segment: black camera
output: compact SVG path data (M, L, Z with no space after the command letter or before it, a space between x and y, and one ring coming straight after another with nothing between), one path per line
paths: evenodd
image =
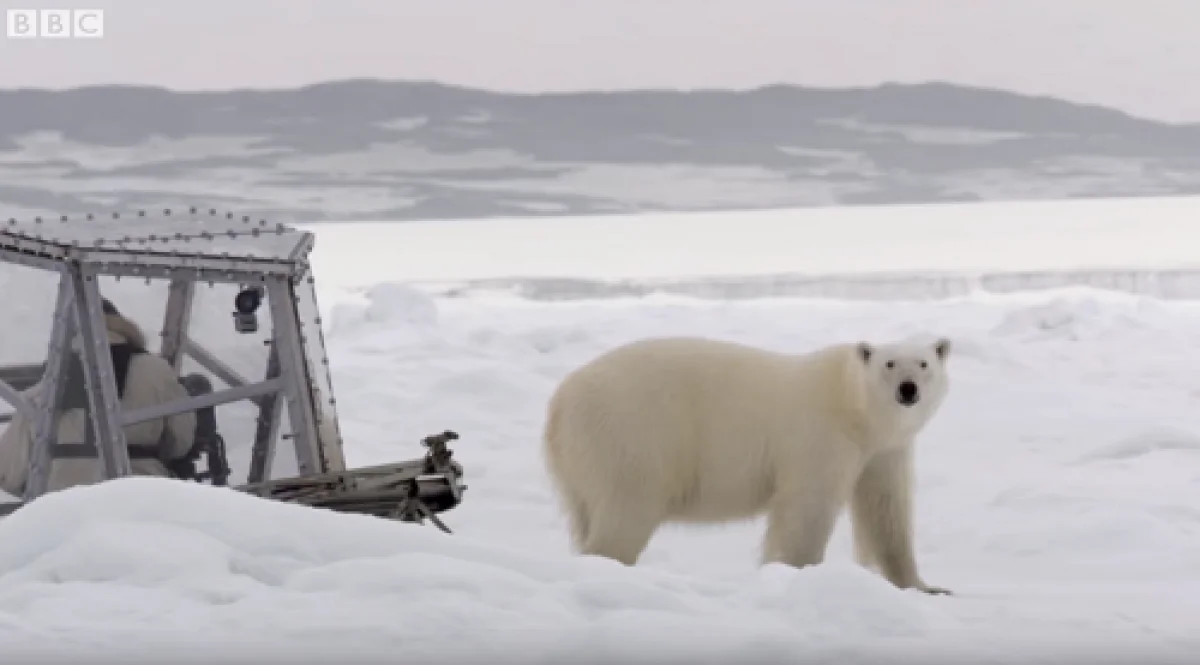
M265 290L260 286L251 286L240 291L235 298L233 315L235 332L246 334L251 334L257 332L259 328L258 320L256 312L261 305Z

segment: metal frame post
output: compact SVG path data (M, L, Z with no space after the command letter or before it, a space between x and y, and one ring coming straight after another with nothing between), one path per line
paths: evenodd
M255 439L252 450L247 483L257 483L270 479L278 443L278 432L281 422L283 402L279 398L279 393L262 396L259 405L259 412L256 423ZM277 379L280 375L280 362L276 344L272 341L265 374L265 380Z
M21 391L8 383L2 378L0 378L0 399L8 403L13 407L15 412L23 415L29 418L33 416L32 406L21 393Z
M186 342L192 313L195 290L195 281L173 278L170 284L161 337L160 356L167 360L175 369L178 374L181 370L186 347Z
M310 270L306 269L301 275L293 280L293 301L296 305L301 341L304 348L305 367L314 397L314 413L318 430L320 449L328 472L346 470L345 452L337 415L333 386L333 378L328 370L329 364L314 279ZM311 322L299 317L301 297L311 304L314 318ZM316 381L317 373L324 371L325 385ZM325 370L315 366L318 362Z
M288 278L269 278L266 285L268 302L272 318L274 340L273 345L279 358L280 370L296 454L298 470L301 475L317 474L327 472L327 466L322 455L315 418L315 412L304 349L300 339L300 325L296 307L293 283Z
M99 285L95 268L90 266L69 265L68 269L75 294L74 307L81 343L81 360L88 389L90 424L107 479L129 476L132 472L124 430L120 424L121 408L109 346Z
M53 461L52 446L56 439L58 420L66 381L67 357L76 329L74 306L76 298L70 277L66 270L60 270L59 284L46 361L41 381L42 385L37 400L37 411L33 429L33 438L23 499L28 502L44 494L48 488L50 471Z
M164 418L181 413L243 400L252 400L262 396L279 392L282 388L282 380L269 380L262 382L245 385L183 398L151 406L128 410L118 414L117 421L123 427L160 418Z

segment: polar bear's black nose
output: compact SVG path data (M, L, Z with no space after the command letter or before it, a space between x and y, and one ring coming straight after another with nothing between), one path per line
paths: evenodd
M899 384L896 394L897 401L902 404L908 406L915 404L919 399L919 391L917 385L911 381L905 381Z

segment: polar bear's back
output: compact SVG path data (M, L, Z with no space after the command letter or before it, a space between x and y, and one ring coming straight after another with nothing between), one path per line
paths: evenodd
M644 493L649 501L663 499L675 517L705 520L731 518L757 510L769 491L781 446L838 391L837 380L826 380L844 367L843 357L836 349L795 356L718 340L679 337L642 340L616 348L565 377L551 400L544 443L552 474L575 487L586 486L589 496L608 491ZM747 488L756 488L760 494L747 495Z

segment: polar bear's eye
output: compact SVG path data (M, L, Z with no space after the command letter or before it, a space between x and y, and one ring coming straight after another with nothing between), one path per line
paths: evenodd
M925 361L921 361L920 363L920 367L921 369L925 369L928 367L928 363Z
M886 368L890 369L894 368L895 363L893 363L895 362L890 360L886 362Z

